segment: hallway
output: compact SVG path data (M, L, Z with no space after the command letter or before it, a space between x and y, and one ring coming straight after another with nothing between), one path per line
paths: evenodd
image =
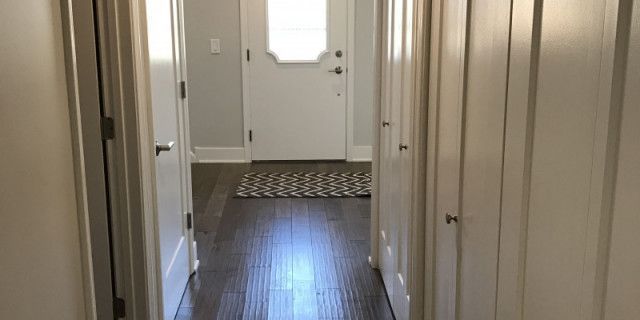
M393 319L379 273L369 267L367 260L369 250L370 198L342 198L244 199L234 198L235 187L244 173L250 171L286 172L290 171L351 172L371 172L370 163L316 162L289 162L263 163L249 164L196 164L192 165L194 220L200 265L198 271L190 280L176 319Z

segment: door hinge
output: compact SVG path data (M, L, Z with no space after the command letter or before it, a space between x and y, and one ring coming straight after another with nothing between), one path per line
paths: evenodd
M106 141L107 140L113 140L115 137L114 119L110 117L101 117L101 132L102 140Z
M192 213L188 212L186 213L187 225L187 229L189 229L189 230L193 228L193 222Z
M250 51L248 48L246 51L246 57L247 61L250 61Z
M114 297L113 302L113 307L114 317L117 319L126 317L126 311L125 300L121 298L117 297Z
M252 130L249 130L249 141L252 142L253 138Z
M182 99L186 99L187 95L186 83L185 81L181 81L180 84L180 91L181 97Z

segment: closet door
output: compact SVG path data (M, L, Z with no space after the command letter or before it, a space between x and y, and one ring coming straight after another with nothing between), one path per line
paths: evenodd
M379 193L380 197L379 212L379 266L390 301L393 300L394 256L392 237L394 225L392 201L394 190L390 182L395 178L392 169L392 157L395 148L392 133L397 124L392 122L391 88L392 80L392 69L391 58L393 54L393 1L385 1L383 9L383 19L382 60L381 77L382 81L381 90L381 113L382 123L380 137L380 174Z
M510 12L511 0L478 0L468 2L466 18L467 18L465 85L463 95L462 125L461 140L460 206L458 216L457 319L466 320L495 320L495 299L496 295L502 185L503 144L504 140L504 119L507 90Z
M406 320L409 316L409 283L410 225L412 164L411 127L413 101L411 88L413 75L412 64L412 28L413 0L388 0L385 9L386 23L382 74L383 84L382 111L383 123L381 135L380 196L380 243L379 250L380 268L393 310L397 318Z
M640 279L638 273L640 266L640 237L637 233L640 229L640 144L638 140L640 136L640 88L640 34L640 2L635 1L632 9L628 7L622 9L628 13L632 12L628 54L623 65L627 65L627 70L623 71L625 75L625 83L620 85L624 90L620 99L621 107L618 116L620 125L616 167L615 180L612 185L616 191L611 204L610 229L611 235L609 249L608 267L603 307L603 320L618 320L633 319L640 315Z
M466 0L451 1L439 0L433 2L433 27L430 84L429 120L433 158L433 177L434 185L432 191L433 213L435 220L433 230L435 242L434 247L433 304L431 319L446 320L456 320L457 270L457 227L454 221L446 222L445 215L456 216L459 211L461 143L463 77L464 64Z
M623 30L626 22L618 18L630 14L629 1L590 0L537 1L514 2L509 94L507 106L503 197L497 305L497 319L510 320L571 320L602 319L602 301L604 290L608 242L610 237L611 199L615 194L621 215L616 217L630 223L638 221L623 213L632 203L626 195L630 190L613 188L616 152L621 93L620 83L624 82L624 45L628 32ZM630 168L632 159L637 158L637 151L620 140L622 151L629 156L619 163L620 168ZM633 169L629 170L621 182L628 187L634 186ZM637 313L620 317L611 312L611 319L637 319ZM638 103L622 112L633 118ZM623 131L623 139L630 139L633 129L626 127ZM613 244L621 239L614 233ZM637 147L638 135L633 138ZM639 194L636 184L635 197Z
M436 250L436 310L435 319L495 319L495 295L498 254L505 104L507 91L507 77L510 11L510 0L480 0L476 1L441 1L442 16L440 38L441 54L439 99L437 168L436 199L438 206L436 213L436 231L438 244Z

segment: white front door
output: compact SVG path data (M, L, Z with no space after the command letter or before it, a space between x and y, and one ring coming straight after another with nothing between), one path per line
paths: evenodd
M160 270L164 319L174 319L189 276L189 261L188 236L183 209L182 168L180 157L180 146L182 142L179 130L178 92L177 87L178 83L176 57L174 50L172 0L147 1L147 13L150 66L150 79L154 134L158 145L166 149L157 154L156 161L157 227L160 260Z
M249 49L247 53L249 76L247 94L250 98L252 140L252 160L291 160L346 159L346 132L347 12L347 1L341 0L248 0L248 41Z

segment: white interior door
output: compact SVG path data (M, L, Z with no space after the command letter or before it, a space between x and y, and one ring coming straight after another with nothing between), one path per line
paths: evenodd
M409 273L410 253L411 190L412 168L411 156L412 118L412 79L413 75L412 64L412 16L413 0L396 0L387 2L385 6L384 18L385 37L383 41L383 62L382 75L383 79L382 112L383 125L381 129L380 182L380 232L379 259L381 272L395 316L399 319L409 318L410 277Z
M163 0L161 1L147 1L147 15L150 64L150 79L154 134L158 144L164 148L156 157L157 228L160 259L160 270L164 319L173 319L176 313L189 276L189 262L188 237L183 206L182 176L183 172L178 144L182 143L180 134L178 102L178 78L176 72L179 68L176 64L173 21L173 0Z
M341 0L247 0L248 21L249 67L248 95L251 101L252 160L291 160L346 159L346 115L347 29L347 1Z

